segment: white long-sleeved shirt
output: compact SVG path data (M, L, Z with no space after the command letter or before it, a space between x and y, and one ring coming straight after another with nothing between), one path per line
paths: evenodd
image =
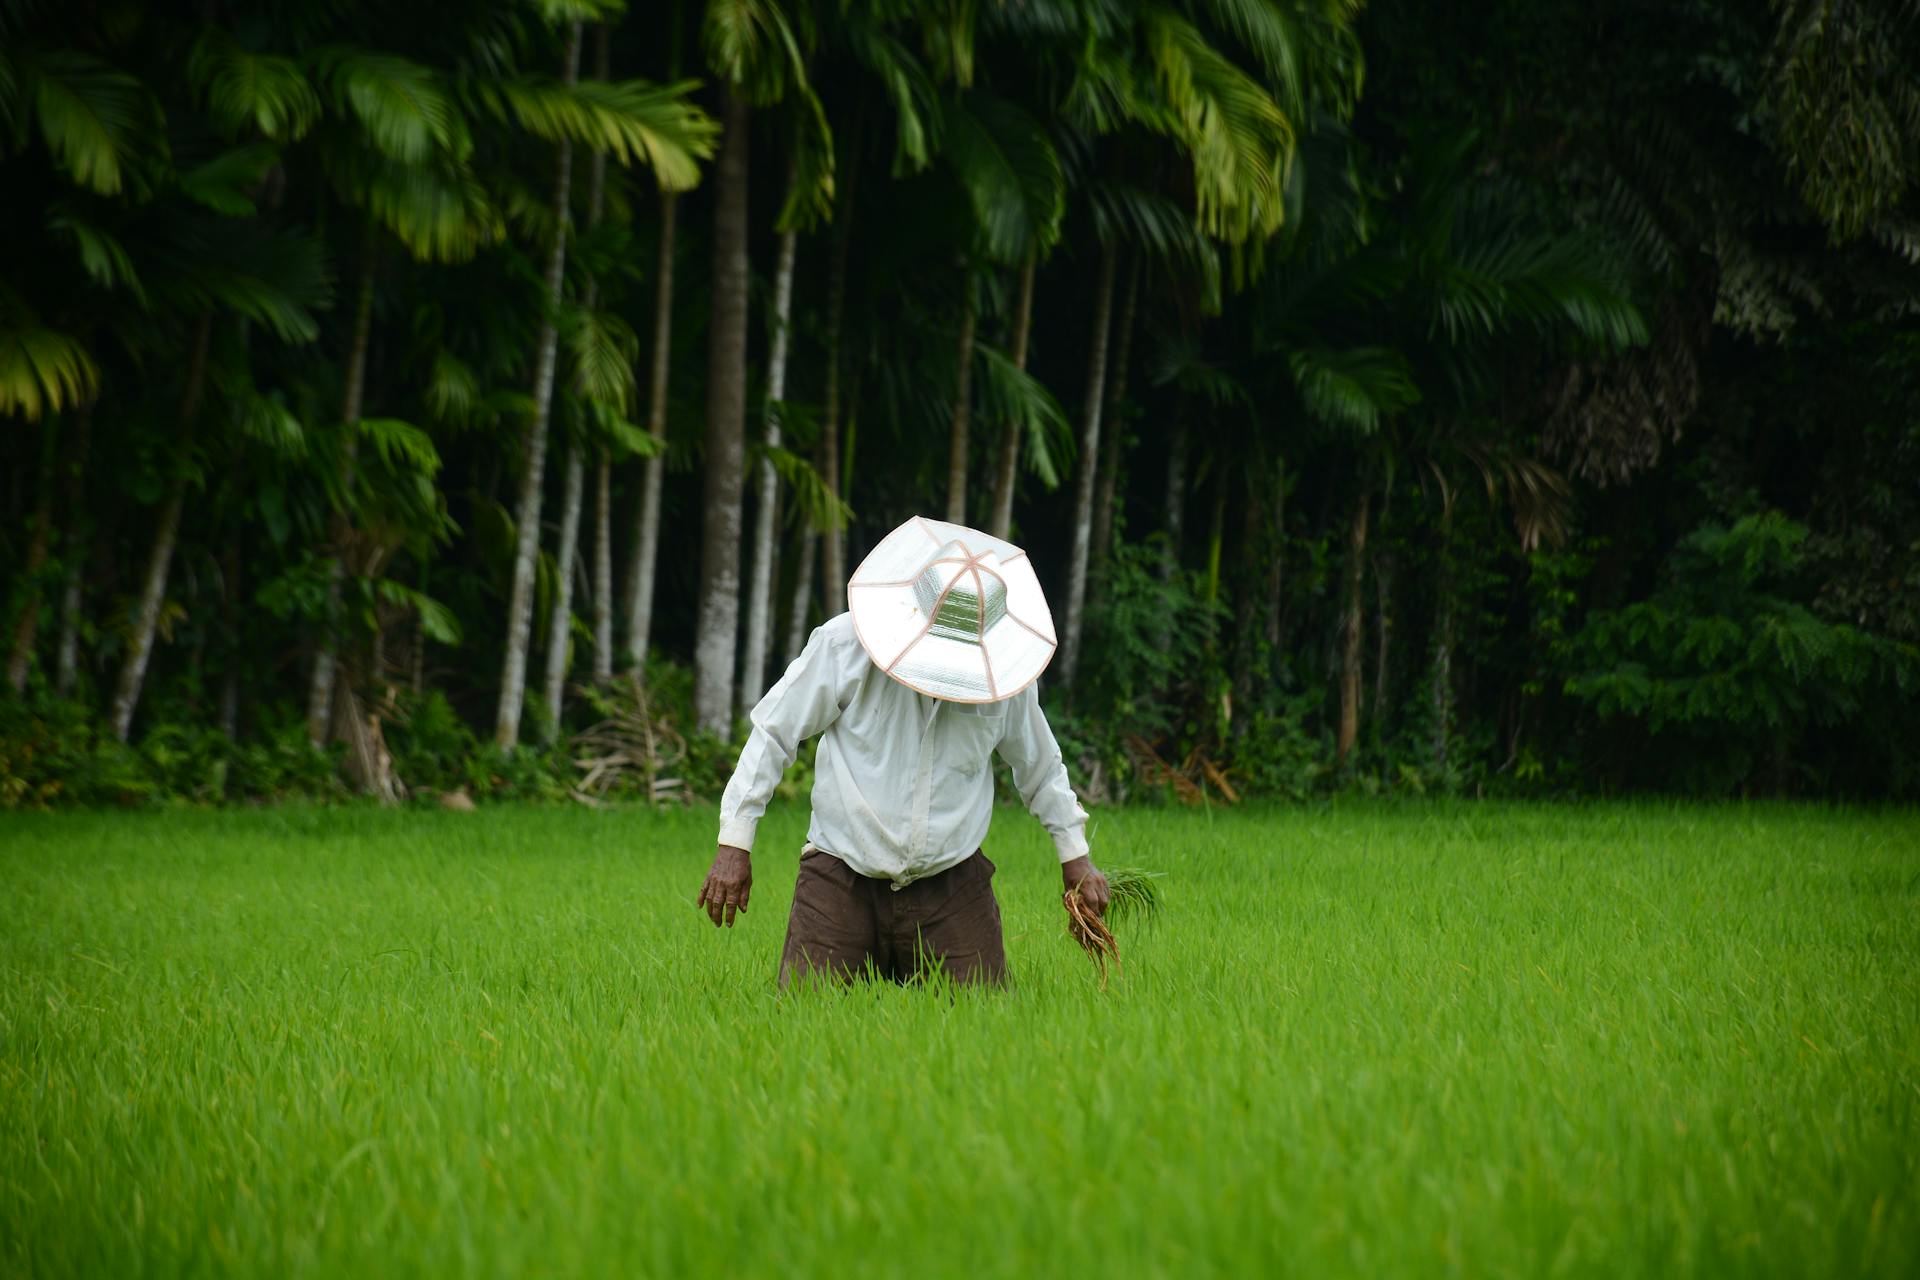
M873 664L855 634L849 614L841 614L815 630L802 653L751 713L752 730L721 801L719 843L749 850L773 790L805 740L820 733L808 844L838 857L858 873L902 886L952 867L981 847L990 825L994 793L990 759L996 750L1008 763L1025 804L1051 834L1062 862L1087 854L1086 814L1072 791L1057 743L1040 707L1036 686L998 703L968 704L940 701L899 684Z

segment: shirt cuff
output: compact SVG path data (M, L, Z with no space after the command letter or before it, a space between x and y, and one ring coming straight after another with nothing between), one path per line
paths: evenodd
M1060 862L1064 863L1088 855L1089 848L1084 825L1077 825L1055 833L1054 839Z
M722 822L719 832L718 844L736 847L751 853L756 834L758 822L754 819L736 818Z

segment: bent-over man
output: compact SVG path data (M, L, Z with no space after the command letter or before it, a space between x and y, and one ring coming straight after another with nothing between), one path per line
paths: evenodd
M1105 912L1108 883L1088 858L1085 813L1074 794L1034 684L1057 647L1052 618L1030 562L1018 547L965 526L915 517L884 538L847 584L849 611L816 628L804 650L751 714L752 730L721 802L719 848L698 900L718 927L748 907L755 831L776 785L806 739L820 734L808 840L803 850L778 976L783 986L806 974L847 980L867 973L905 983L938 966L956 982L1003 984L1008 976L999 911L990 883L995 868L980 849L991 822L994 792L991 756L1003 757L1027 806L1053 836L1067 890L1077 889L1092 911Z

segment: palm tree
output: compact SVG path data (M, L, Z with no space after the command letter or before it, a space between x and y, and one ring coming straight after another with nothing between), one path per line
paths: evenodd
M1024 374L1031 313L1033 265L1059 241L1065 209L1066 181L1058 154L1041 125L1014 102L983 90L952 96L943 114L943 153L963 187L973 214L974 241L969 258L1003 266L1020 265L1022 285L1014 319L1011 362L1014 373ZM975 360L976 283L969 265L963 272L963 300L950 431L948 482L948 519L965 524L972 378ZM1010 419L1003 430L1015 451L1027 423ZM1002 498L997 462L993 520L999 520ZM1010 524L1011 479L1006 480L1006 523Z
M684 189L697 179L697 158L711 152L712 122L684 101L689 85L653 86L641 81L577 81L582 17L595 16L585 4L576 11L567 7L561 77L557 82L524 77L475 88L483 103L555 145L555 164L547 216L543 319L536 342L531 414L523 446L520 490L516 510L516 545L495 730L495 744L510 751L518 742L533 611L546 446L558 357L558 324L567 248L573 146L610 152L623 163L645 162L655 169L664 184Z
M695 644L695 714L698 728L724 735L733 717L740 607L740 544L745 472L745 398L747 377L749 124L752 107L779 101L792 86L806 84L797 38L786 14L774 0L726 0L710 5L706 21L707 58L720 80L723 137L716 169L705 451L706 479L703 503L700 585Z
M1083 635L1095 470L1098 461L1114 277L1117 268L1118 246L1108 244L1102 254L1092 312L1093 335L1089 349L1087 374L1075 475L1074 508L1068 582L1060 649L1060 681L1071 687L1077 671L1081 639Z
M789 88L793 123L786 195L779 218L762 453L757 470L756 509L739 700L739 713L745 715L764 693L774 620L775 521L779 506L778 461L799 462L782 451L782 423L791 337L792 288L800 233L815 228L832 212L834 192L834 147L823 104L804 80Z
M739 690L739 714L746 714L766 690L765 666L772 623L774 530L778 497L778 479L771 453L781 447L781 402L784 398L790 337L792 286L798 242L798 228L788 227L781 231L778 242L763 432L765 456L759 462L742 675Z
M640 502L637 510L627 590L627 655L635 672L643 675L651 641L666 450L667 409L672 346L672 315L676 260L678 189L662 182L660 196L647 428L653 447L644 459ZM683 12L680 0L672 0L668 36L670 79L679 80Z
M1287 215L1287 185L1310 78L1327 75L1315 47L1303 47L1297 25L1270 0L1216 0L1191 14L1149 5L1127 15L1127 26L1101 30L1078 59L1066 103L1067 116L1089 139L1130 130L1171 143L1191 171L1192 219L1201 232L1229 246L1242 279L1258 266L1258 245L1279 230ZM1103 250L1093 311L1075 498L1065 620L1061 640L1061 680L1070 686L1078 668L1093 542L1093 515L1101 442L1119 228L1113 215L1153 207L1137 198L1108 198L1102 240ZM1226 31L1260 68L1259 78L1240 67L1205 27L1208 22ZM1327 44L1340 45L1350 12L1341 5L1323 32ZM1084 184L1094 200L1119 174L1091 174ZM1125 160L1124 136L1104 153L1088 148L1109 165Z
M1003 426L996 456L988 531L995 537L1010 539L1012 531L1012 507L1023 433L1019 424L1011 421ZM1012 366L1023 374L1026 370L1031 329L1033 296L1038 262L1038 254L1029 252L1019 269L1015 310L1009 346Z
M560 547L555 566L553 599L549 615L543 700L542 740L551 743L558 735L563 715L564 690L569 657L574 567L583 502L584 466L582 443L577 436L569 439L563 485ZM604 444L596 452L596 512L593 598L596 684L610 677L611 640L610 489L611 452ZM604 209L606 153L596 151L591 158L587 203L587 230L590 235L599 225ZM606 23L595 24L595 80L606 81L609 73L609 37ZM596 303L597 281L589 277L581 312L591 315ZM623 358L619 366L623 371L630 367Z
M450 262L469 258L498 233L498 217L476 185L469 167L471 137L443 78L424 65L382 50L327 45L309 57L304 69L272 56L248 53L233 42L204 38L197 50L207 93L228 104L237 120L286 120L291 137L300 137L312 116L300 110L307 74L322 85L329 112L321 122L318 148L336 197L358 213L363 228L342 385L336 507L328 539L326 603L307 696L308 735L317 748L332 736L339 659L337 627L347 567L341 553L352 539L355 474L372 337L374 295L386 234L394 237L416 259Z
M739 608L739 560L743 493L748 271L747 266L748 102L736 87L722 86L723 138L715 173L715 213L712 276L700 589L695 649L696 682L695 713L699 728L719 736L728 732L733 708L733 678Z
M660 200L659 241L656 264L652 355L647 429L654 446L644 462L641 499L637 515L628 591L627 654L636 671L643 671L651 639L662 494L666 456L666 418L672 335L672 308L675 273L677 191L663 186Z
M1089 570L1090 590L1097 598L1104 578L1114 536L1119 476L1123 466L1126 432L1124 414L1142 272L1142 262L1137 255L1130 266L1127 286L1118 319L1119 335L1106 393L1107 403L1103 416L1102 440L1093 505Z
M557 314L560 308L569 215L572 151L571 139L564 138L556 144L550 215L552 224L544 274L545 313L536 343L533 379L533 410L523 447L520 488L516 512L517 543L507 621L507 636L495 730L495 744L508 751L517 746L525 691L525 677L534 601L534 580L539 541L541 496L558 345ZM577 19L568 24L562 56L562 87L572 87L577 78L581 24ZM577 508L581 496L577 460L569 475L569 504L573 509L572 532L577 536ZM572 547L566 548L566 557L570 571Z

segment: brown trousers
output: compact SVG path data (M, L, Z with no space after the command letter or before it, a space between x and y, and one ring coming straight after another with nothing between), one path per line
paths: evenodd
M895 890L889 881L861 876L832 854L815 850L802 856L778 976L782 989L801 978L825 974L846 983L867 975L905 984L939 970L957 984L1005 985L1007 978L1000 913L990 885L995 866L979 851L947 870Z

